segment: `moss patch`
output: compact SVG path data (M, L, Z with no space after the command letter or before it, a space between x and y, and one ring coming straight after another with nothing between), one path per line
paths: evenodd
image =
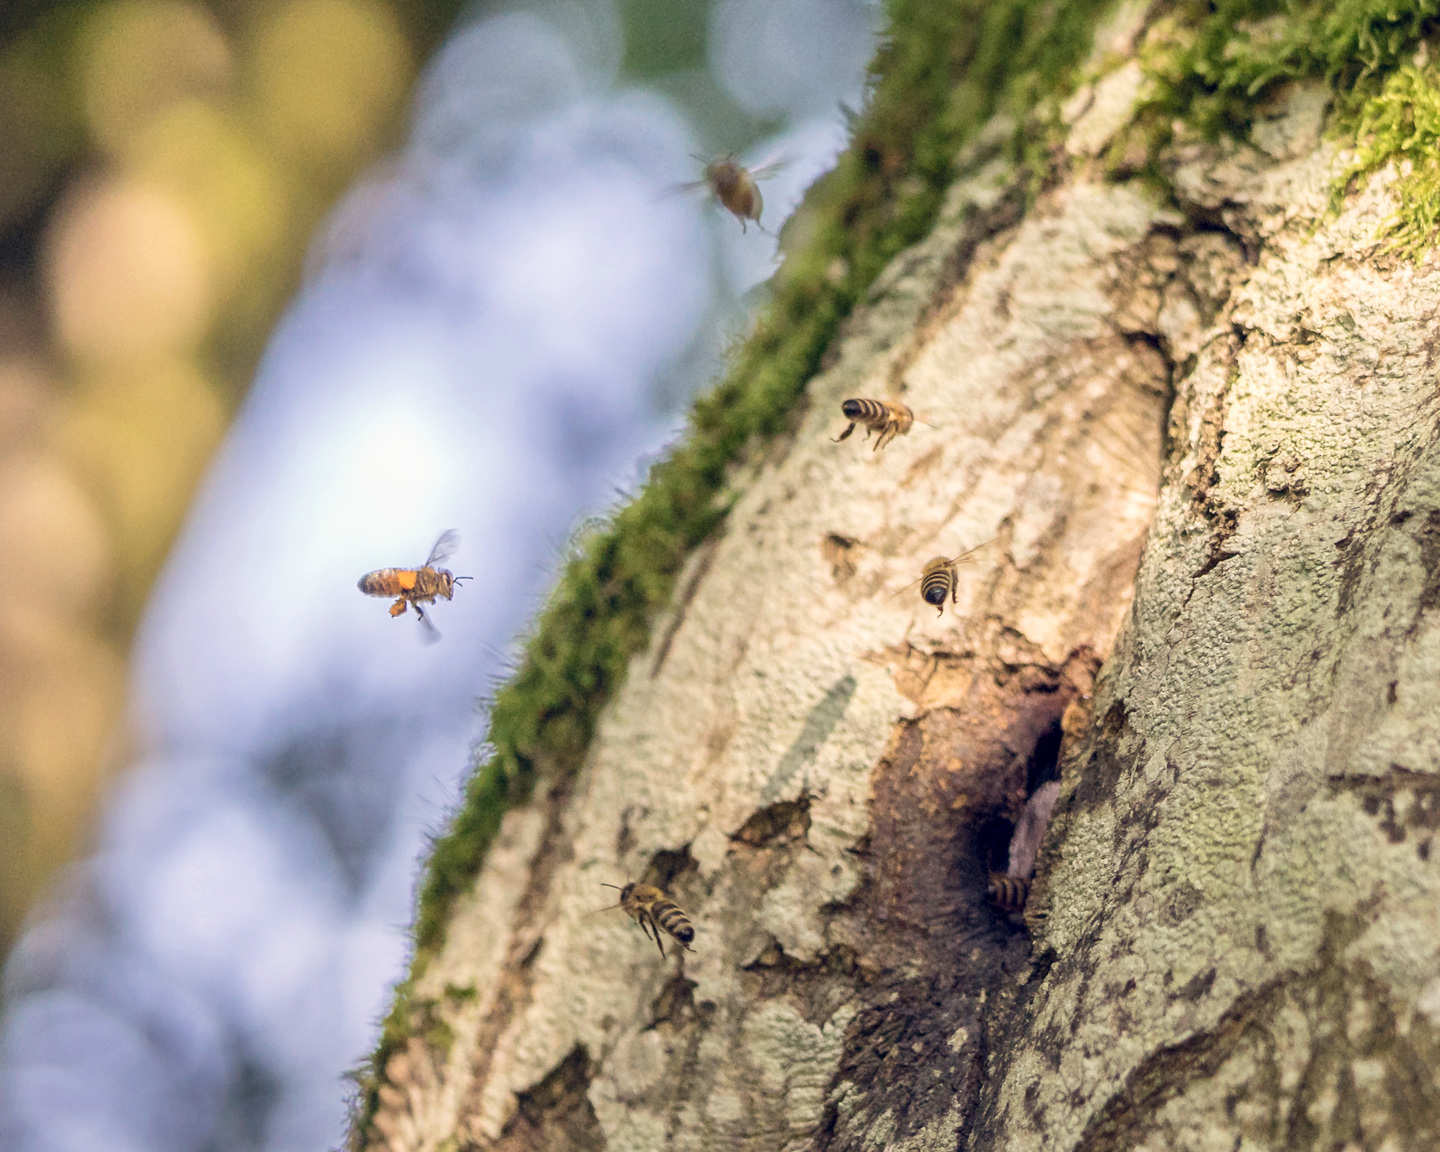
M1435 30L1440 0L1220 0L1215 4L1190 2L1177 5L1151 29L1143 61L1158 84L1149 108L1172 119L1180 119L1212 137L1222 132L1245 137L1259 107L1279 83L1303 79L1323 79L1334 88L1353 128L1358 107L1380 90L1385 76L1411 57L1420 43Z
M1347 186L1352 178L1368 176L1394 160L1401 172L1391 191L1397 202L1397 212L1384 226L1390 249L1417 258L1433 246L1440 217L1440 90L1434 70L1407 65L1386 77L1379 92L1360 104L1356 116L1354 157L1338 187Z
M1340 145L1354 149L1352 160L1336 182L1336 203L1356 178L1364 178L1395 161L1401 170L1393 189L1398 211L1383 229L1392 249L1417 257L1433 245L1440 216L1440 91L1435 68L1428 66L1428 42L1440 29L1440 0L1223 0L1216 4L1182 3L1153 25L1142 56L1155 87L1141 114L1152 128L1152 154L1169 142L1171 125L1179 120L1211 137L1222 133L1245 139L1258 111L1281 84L1299 79L1328 82L1335 96L1330 132Z

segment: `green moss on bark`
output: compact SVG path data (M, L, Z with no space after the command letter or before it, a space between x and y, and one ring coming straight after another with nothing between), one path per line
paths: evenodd
M1379 92L1360 102L1353 114L1355 149L1352 160L1337 186L1337 194L1355 178L1364 178L1394 161L1400 171L1391 191L1397 202L1397 212L1382 228L1391 249L1418 259L1433 245L1440 220L1440 87L1433 69L1407 65L1385 77Z
M1384 77L1408 60L1425 37L1434 31L1440 2L1429 0L1222 0L1215 4L1189 3L1177 5L1153 28L1143 59L1156 84L1150 110L1185 122L1210 136L1222 133L1245 137L1259 107L1280 83L1298 80L1322 80L1332 85L1344 107L1351 110L1380 90Z
M1337 201L1354 184L1394 162L1401 172L1392 189L1398 211L1382 230L1393 249L1418 257L1433 246L1440 217L1440 90L1427 43L1440 29L1440 0L1290 0L1224 0L1217 4L1186 4L1175 8L1154 24L1142 55L1155 86L1141 114L1152 125L1152 149L1164 147L1177 120L1210 136L1246 137L1258 112L1281 85L1299 80L1328 83L1335 97L1329 133L1352 157L1335 184Z

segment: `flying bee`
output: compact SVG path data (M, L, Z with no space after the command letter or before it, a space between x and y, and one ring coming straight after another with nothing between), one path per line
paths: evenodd
M447 570L434 567L458 550L460 539L456 530L448 530L439 537L425 563L417 569L385 568L368 573L358 580L358 589L369 596L397 598L389 611L392 616L403 615L412 604L425 630L426 643L432 643L440 638L440 634L422 608L422 603L433 604L438 597L452 599L455 585L471 577L457 577Z
M748 221L755 221L762 231L766 231L760 224L763 200L757 181L772 177L787 161L779 160L750 170L741 165L732 154L705 162L702 179L677 186L680 191L707 188L720 204L740 221L744 233ZM705 160L700 156L693 156L698 160Z
M665 952L660 933L662 929L687 950L694 951L689 946L695 935L693 926L684 912L658 888L646 884L629 883L623 887L607 884L603 886L617 888L620 894L618 906L638 923L648 938L653 937L663 957Z
M989 893L991 901L1002 911L1008 913L1018 913L1023 912L1028 896L1031 884L1029 879L992 872L989 877Z
M851 422L834 442L842 441L850 436L858 424L864 424L866 428L866 439L874 431L879 433L872 450L877 451L898 435L908 434L915 420L912 410L904 404L897 401L882 401L860 398L844 400L841 406L843 416Z
M992 541L988 541L954 557L936 557L927 562L920 577L894 595L900 595L918 582L922 598L926 603L937 607L937 615L942 615L947 597L953 603L958 603L957 570L958 565L972 561L976 552Z

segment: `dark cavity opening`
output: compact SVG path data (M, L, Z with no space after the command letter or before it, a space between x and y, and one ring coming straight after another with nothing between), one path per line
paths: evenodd
M980 822L975 834L976 852L981 868L982 881L987 879L990 873L1005 873L1008 867L1009 849L1015 826L1011 820L999 815L994 815Z
M669 894L675 881L687 873L695 870L696 865L691 856L688 844L677 851L661 850L655 853L646 869L642 882L659 888Z
M1034 747L1027 762L1026 785L1027 797L1034 794L1041 785L1060 778L1059 757L1062 735L1061 724L1058 718L1041 734Z

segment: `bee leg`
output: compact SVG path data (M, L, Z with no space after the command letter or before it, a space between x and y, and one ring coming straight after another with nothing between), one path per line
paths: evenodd
M389 610L389 614L393 617L398 617L406 612L408 605L406 600L402 598L396 601Z
M666 956L663 942L661 938L661 930L652 912L649 917L652 932L656 943L662 957Z
M856 426L856 422L851 422L843 432L838 437L833 438L832 442L840 442L849 437L853 432Z

